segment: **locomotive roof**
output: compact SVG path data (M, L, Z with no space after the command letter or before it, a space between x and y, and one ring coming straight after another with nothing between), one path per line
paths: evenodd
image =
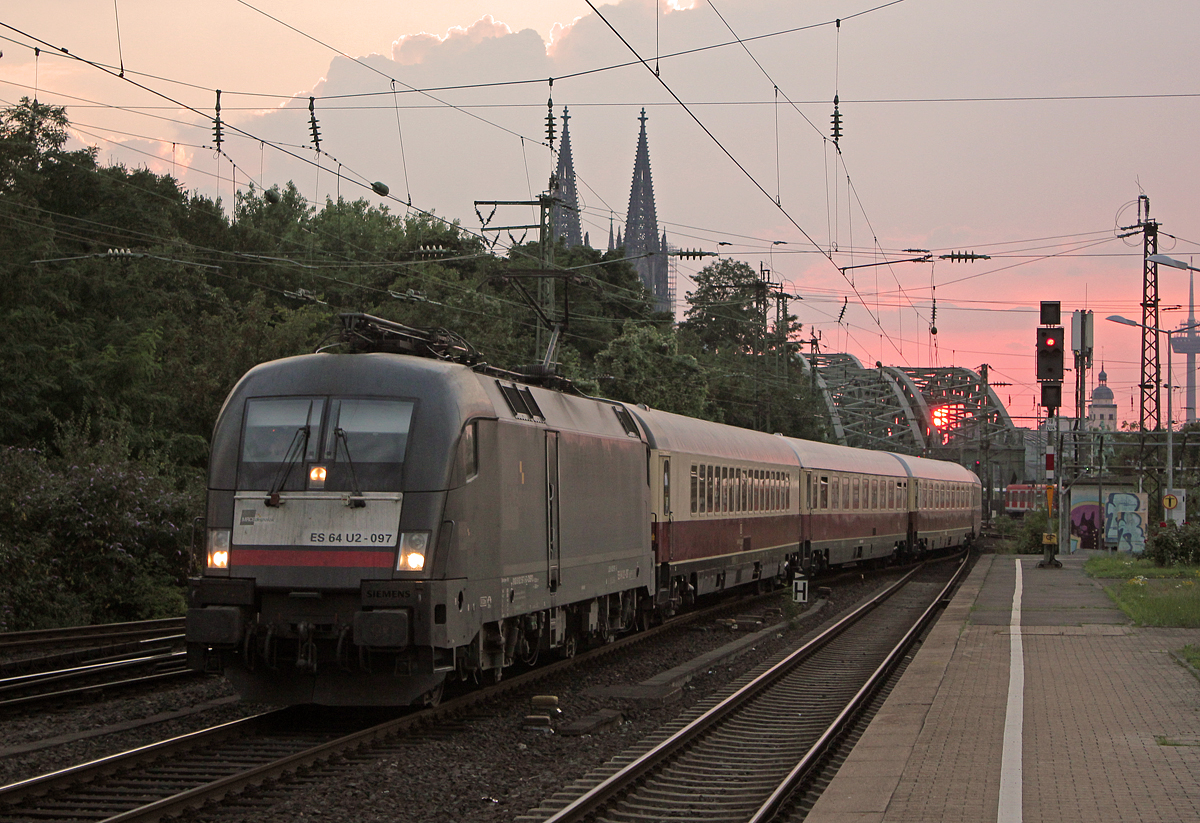
M452 451L465 421L473 417L493 417L496 411L468 367L434 359L387 353L332 354L322 353L285 358L260 364L246 373L232 390L218 417L213 439L210 467L210 488L234 488L245 400L257 397L312 396L346 396L415 399L421 407L421 435L410 442L406 461L412 490L445 487L445 478L436 475L445 465L444 455Z

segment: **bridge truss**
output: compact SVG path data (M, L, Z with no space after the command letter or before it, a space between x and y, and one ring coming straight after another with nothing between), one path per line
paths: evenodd
M1025 447L1023 434L1015 426L994 390L988 385L986 365L978 372L963 368L899 368L880 365L867 369L853 354L813 353L800 355L803 367L827 406L836 442L848 446L890 451L952 461L976 471L986 486L985 500L1009 483L1021 480L1024 474Z

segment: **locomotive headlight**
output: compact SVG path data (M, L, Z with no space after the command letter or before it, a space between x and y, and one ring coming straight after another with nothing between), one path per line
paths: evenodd
M420 571L424 568L425 557L431 534L430 531L402 532L399 537L399 548L396 571Z
M207 568L212 569L228 569L231 533L230 529L209 529L207 543Z
M323 489L327 474L327 469L323 466L313 466L310 470L309 476L310 488L319 489Z

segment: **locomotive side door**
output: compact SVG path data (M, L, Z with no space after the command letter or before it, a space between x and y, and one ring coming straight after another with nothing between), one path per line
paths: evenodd
M670 455L660 453L659 462L659 476L661 480L661 515L659 521L656 525L657 533L657 541L659 550L658 561L668 561L672 559L672 524L673 518L671 488L671 460Z
M559 505L559 431L545 431L546 449L545 453L546 465L546 528L548 574L547 583L550 592L555 592L559 586L560 564L560 555L559 534L560 528Z

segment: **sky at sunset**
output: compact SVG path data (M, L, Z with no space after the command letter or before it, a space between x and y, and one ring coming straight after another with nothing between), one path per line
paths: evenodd
M0 106L34 95L43 103L66 106L78 140L98 147L100 160L176 174L186 186L231 202L236 189L294 182L313 203L341 194L404 211L407 203L479 231L473 200L525 200L545 189L554 161L544 142L547 97L567 108L585 230L600 248L627 207L640 110L645 109L659 221L670 242L770 268L794 295L792 310L825 351L849 351L867 364L977 367L986 362L1017 425L1031 425L1036 412L1033 350L1040 300L1096 312L1096 373L1103 360L1122 420L1136 420L1140 332L1102 319L1112 314L1141 318L1141 241L1118 230L1138 222L1137 197L1145 194L1161 227L1160 252L1200 265L1200 81L1194 41L1200 29L1200 4L1187 0L967 3L950 0L809 0L626 0L593 8L584 0L455 0L334 4L294 0L43 0L8 4L0 14ZM1161 323L1173 327L1187 316L1188 273L1160 266ZM913 257L905 249L988 254L991 260L877 263ZM212 119L220 88L226 157L212 151ZM680 260L678 290L683 295L704 261ZM835 93L844 128L837 148L828 137ZM322 155L310 143L308 97L320 122ZM1175 357L1176 409L1183 407L1184 359ZM392 197L379 198L368 185L386 181Z

